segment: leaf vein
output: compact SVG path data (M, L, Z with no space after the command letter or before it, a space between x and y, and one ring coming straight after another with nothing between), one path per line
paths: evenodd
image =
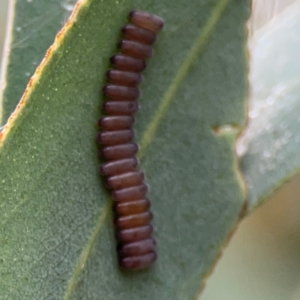
M180 66L176 75L162 98L162 100L145 132L142 137L140 145L140 150L137 157L141 158L144 154L146 150L153 140L160 123L167 111L180 85L186 76L193 65L193 63L199 54L206 44L221 16L223 12L230 0L220 0L218 4L213 8L211 15L206 23L202 29L198 37Z
M96 225L92 231L90 236L81 254L73 271L72 277L69 281L64 298L62 299L65 300L70 300L77 285L79 276L80 276L86 265L86 263L93 249L95 243L104 224L107 219L107 218L111 211L112 207L112 201L109 201L105 206L101 212L97 221Z

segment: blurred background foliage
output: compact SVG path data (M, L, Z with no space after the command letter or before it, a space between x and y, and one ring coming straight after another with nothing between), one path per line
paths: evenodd
M287 184L266 204L242 222L225 250L212 275L208 280L206 288L200 300L300 300L300 213L300 203L299 199L300 191L300 175L291 182ZM249 23L249 38L257 30L271 22L288 6L297 0L255 0L253 4L253 15ZM0 0L0 53L2 54L6 23L8 0Z
M212 275L208 280L207 286L200 300L235 300L239 299L248 300L300 300L300 220L299 216L300 208L299 196L300 192L300 175L291 182L283 186L270 200L242 222L234 235ZM278 17L287 16L286 22L291 26L286 12L290 5L300 6L300 0L254 0L251 20L249 20L249 45L250 67L251 69L251 54L256 46L256 40L254 34L260 30L266 33L274 29ZM300 40L300 32L292 37ZM270 71L269 76L274 75Z
M4 41L6 26L7 13L8 5L8 0L0 0L0 53L1 57L2 57ZM2 65L2 58L0 61L0 69Z

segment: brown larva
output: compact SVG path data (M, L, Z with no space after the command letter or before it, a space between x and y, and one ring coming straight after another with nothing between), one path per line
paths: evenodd
M155 42L157 33L162 29L164 22L160 17L141 11L133 11L129 14L130 24L125 25L122 29L123 38L118 45L121 52L111 58L112 69L106 73L108 84L102 89L106 99L102 106L104 115L99 121L100 131L97 138L98 142L101 146L100 153L102 157L106 162L100 166L100 172L105 178L106 186L112 190L112 195L116 216L115 224L116 228L116 235L119 243L118 247L119 263L122 268L129 269L141 269L149 267L157 258L155 249L156 243L152 236L153 228L151 224L152 214L150 210L150 202L146 196L148 188L144 181L144 173L138 169L138 161L136 157L138 146L134 142L134 132L132 128L134 123L133 115L139 109L138 100L140 92L137 86L141 83L143 78L140 73L146 68L145 60L152 56L153 51L151 45Z

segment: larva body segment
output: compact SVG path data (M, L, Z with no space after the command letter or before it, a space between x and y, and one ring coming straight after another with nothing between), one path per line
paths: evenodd
M140 200L136 200L134 201L117 203L115 209L118 215L122 216L125 215L136 214L141 213L147 211L150 207L150 201L147 199L144 199Z
M123 243L130 243L136 241L143 240L147 239L151 237L153 233L153 226L151 225L146 225L144 226L133 228L121 230L120 229L117 233L117 238Z
M136 214L125 216L118 217L115 222L119 229L128 229L136 227L144 226L149 224L152 219L152 213L148 211L147 212Z
M134 131L131 129L126 129L128 130L108 131L102 132L98 134L98 143L104 145L114 145L128 143L132 141L134 137Z
M137 59L132 57L121 54L117 54L111 58L111 62L113 66L116 70L128 71L133 72L139 72L143 71L146 67L146 65L145 61L141 59Z
M143 269L149 267L157 259L157 256L155 252L154 251L152 252L148 252L150 253L140 256L135 256L122 258L120 261L120 265L122 268L129 269Z
M143 78L141 74L133 72L122 71L116 70L111 70L107 72L107 77L108 81L114 84L124 86L132 87L136 86L141 83Z
M122 31L123 37L118 45L121 52L110 58L112 69L106 73L108 84L102 89L106 99L102 107L104 115L98 123L101 130L98 134L97 141L101 145L100 154L105 161L100 167L100 173L106 177L105 184L111 191L116 216L115 223L118 242L118 253L120 267L131 270L148 268L155 260L157 256L155 251L156 243L152 236L153 228L151 224L152 216L150 209L150 202L146 196L148 188L144 181L144 173L137 168L139 163L136 157L138 150L138 145L134 143L134 132L133 128L134 120L133 115L139 108L138 100L140 92L137 86L141 83L143 78L140 73L146 68L145 60L152 56L153 52L152 45L156 40L156 35L163 27L163 20L159 17L146 12L138 11L133 11L128 15L131 23L123 26Z
M137 169L138 165L138 159L135 157L131 157L133 158L130 158L119 160L109 162L105 163L100 166L100 172L103 176L107 176L107 177L125 173L133 171Z
M148 188L146 184L140 184L142 185L137 185L135 186L122 189L113 191L112 195L113 199L117 202L127 202L135 200L143 199L146 195L148 191Z
M143 255L149 253L154 247L155 249L156 244L155 240L153 238L149 238L149 239L144 240L131 243L125 244L120 251L120 255L123 257L127 257Z
M140 95L139 89L135 87L127 87L127 86L108 84L110 85L106 85L103 89L104 94L110 99L117 100L121 100L119 101L126 100L133 101L138 99Z
M146 44L153 44L156 40L156 34L153 32L149 30L138 27L135 26L131 24L127 24L122 28L122 32L125 39L135 41Z
M110 161L119 160L126 158L130 158L136 155L138 151L138 145L134 143L128 143L126 144L110 146L103 147L100 152L101 152L101 156L106 160Z
M118 175L112 176L107 179L107 186L112 189L117 190L133 186L141 185L144 179L144 173L141 171L133 171L135 172L130 172Z
M145 59L150 58L153 54L153 50L151 46L149 45L141 44L140 42L125 40L121 40L119 43L119 47L122 53L126 54L126 55L140 59Z
M108 116L101 118L98 123L99 127L104 131L109 131L118 130L129 129L133 126L134 122L134 118L131 116Z
M164 23L163 19L155 15L151 14L147 12L139 11L132 11L129 16L131 21L135 26L143 28L151 31L155 33L157 33L163 28L164 24Z
M108 115L116 116L120 115L121 116L128 115L132 115L139 110L139 106L137 101L107 101L103 103L103 112L107 114Z

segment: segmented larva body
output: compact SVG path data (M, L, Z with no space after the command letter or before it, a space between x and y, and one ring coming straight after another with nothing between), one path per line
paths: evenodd
M153 228L151 224L152 215L150 211L150 202L146 196L148 188L144 181L144 173L138 169L139 163L136 157L138 147L134 140L135 133L132 128L134 123L134 113L139 109L138 100L140 94L138 86L142 80L141 72L146 68L145 60L152 56L153 52L151 45L155 42L157 33L162 29L164 22L160 17L142 11L133 11L129 14L130 24L125 25L122 29L123 38L118 45L121 53L117 54L111 58L113 68L107 72L107 78L109 82L103 89L106 100L103 104L103 111L105 115L99 121L100 131L97 138L101 148L101 156L106 162L100 166L100 173L106 177L106 185L112 192L116 217L115 223L116 227L116 235L119 243L118 247L119 263L122 268L129 269L142 269L148 267L155 261L157 256L155 250L156 242L152 236Z

